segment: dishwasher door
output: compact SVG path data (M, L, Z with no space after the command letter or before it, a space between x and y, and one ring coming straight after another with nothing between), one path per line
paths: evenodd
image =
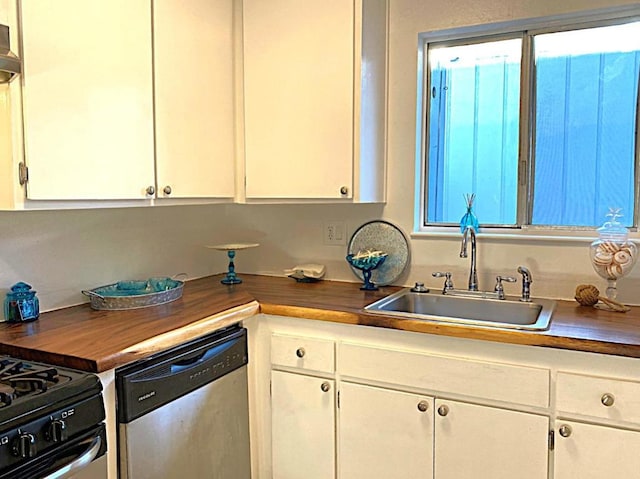
M201 341L199 345L184 345L177 351L170 351L167 357L159 358L151 366L139 365L137 371L116 371L119 399L118 452L121 479L182 479L199 478L232 479L251 479L249 432L246 339L246 330L241 330L230 337L215 338L211 343ZM157 401L157 407L141 412L140 403ZM130 411L120 411L120 400L125 401L123 408ZM192 389L193 381L205 384Z

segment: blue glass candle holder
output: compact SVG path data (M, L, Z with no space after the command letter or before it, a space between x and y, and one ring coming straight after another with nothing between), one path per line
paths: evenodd
M364 282L360 289L367 291L375 291L379 289L371 280L372 271L382 265L388 256L385 253L373 255L371 254L348 254L346 257L347 262L353 267L362 271Z
M237 276L235 272L235 268L234 259L236 254L235 250L228 250L227 253L229 259L228 270L226 276L221 281L222 284L232 285L233 284L238 284L242 283L242 279Z

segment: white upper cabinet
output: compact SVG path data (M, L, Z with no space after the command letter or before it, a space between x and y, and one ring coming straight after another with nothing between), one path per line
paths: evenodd
M233 0L162 0L154 2L153 13L156 151L158 198L232 198L235 191L235 148L234 137L235 129Z
M384 187L386 98L387 2L379 0L268 0L243 0L244 103L246 198L251 199L349 199L360 202L384 202Z
M22 95L23 99L25 161L29 170L26 197L30 200L116 200L233 198L235 193L235 145L234 0L160 0L30 0L19 3L24 66Z
M148 0L28 0L20 2L23 69L22 80L25 158L30 171L26 197L37 200L145 199L146 187L154 185L151 25L151 10Z

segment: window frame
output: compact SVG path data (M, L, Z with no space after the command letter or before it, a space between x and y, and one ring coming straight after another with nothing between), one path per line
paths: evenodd
M518 182L516 218L517 225L482 224L480 231L498 237L526 237L579 239L589 232L594 232L595 226L532 225L535 167L535 114L534 110L536 89L535 60L533 52L533 39L535 35L614 25L640 21L640 5L622 8L509 22L420 33L418 37L418 60L416 148L416 201L414 211L414 234L456 235L460 224L427 223L428 167L428 136L429 99L432 87L427 53L429 45L435 43L439 46L464 45L511 38L522 38L522 47L520 89L520 118L518 148ZM640 82L639 78L636 108L635 151L634 166L634 203L633 226L629 228L632 237L640 237L639 227L640 215Z

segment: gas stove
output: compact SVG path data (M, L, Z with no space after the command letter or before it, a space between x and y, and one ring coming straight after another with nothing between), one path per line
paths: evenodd
M88 444L97 437L103 437L98 442L103 454L106 449L103 421L105 417L101 383L96 375L62 367L57 367L33 361L27 361L7 356L0 356L0 478L29 478L44 477L59 466L62 459L60 455L67 457L76 454L79 444Z

